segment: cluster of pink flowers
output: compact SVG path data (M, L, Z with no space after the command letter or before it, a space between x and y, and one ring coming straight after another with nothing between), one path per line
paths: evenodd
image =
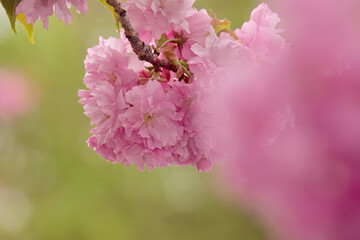
M134 164L142 170L146 164L149 170L170 165L193 165L200 171L209 171L219 152L220 143L215 130L220 121L215 114L217 105L209 102L209 92L215 91L219 84L226 83L226 71L243 62L242 59L251 59L255 52L263 51L262 57L264 61L270 59L275 42L281 47L285 45L283 41L276 41L280 38L274 24L268 24L264 19L277 20L276 16L263 4L256 9L257 17L252 19L249 24L255 24L256 32L248 27L237 31L239 36L223 33L215 33L212 24L212 20L205 10L199 11L192 7L193 1L128 1L124 3L130 19L144 41L153 45L162 58L171 60L182 66L179 74L164 69L158 73L149 65L138 60L122 31L120 39L111 38L107 40L100 39L100 44L88 50L88 54L85 61L86 73L84 82L89 89L79 91L80 101L84 106L85 114L91 118L91 123L97 126L90 132L94 135L87 141L102 157L113 162L120 162L126 165ZM194 82L186 83L184 77L194 74ZM269 43L258 44L262 39L266 39Z
M64 20L66 24L70 24L73 17L69 10L72 5L76 8L77 12L84 14L87 10L87 0L22 0L19 4L16 9L16 14L25 13L27 23L31 23L35 24L36 21L40 19L43 23L44 28L48 29L49 18L54 12L60 21Z
M79 90L80 101L84 106L85 114L93 119L91 123L97 126L90 131L93 135L88 141L89 145L95 149L101 156L113 162L120 162L126 165L134 164L143 170L145 164L149 170L158 167L165 167L169 165L186 165L191 164L195 166L201 171L206 171L210 170L210 165L197 144L202 144L196 141L196 124L191 120L196 97L192 85L181 82L171 72L165 72L158 74L147 70L145 64L139 61L136 55L132 51L128 42L124 37L120 39L111 38L107 40L100 39L100 45L90 48L85 63L87 72L84 81L89 91Z

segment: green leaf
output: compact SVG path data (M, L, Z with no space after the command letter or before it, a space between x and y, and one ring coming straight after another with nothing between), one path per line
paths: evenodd
M168 51L164 52L166 58L171 61L175 61L179 60L175 52L173 51Z
M22 0L1 0L1 3L6 11L9 18L12 30L16 33L15 27L16 15L16 8L21 1Z
M16 16L16 19L23 25L27 32L29 40L30 40L30 42L34 44L34 40L33 37L34 33L34 29L33 24L29 24L26 22L26 18L25 14L21 13Z
M177 44L167 44L169 45L164 45L160 48L160 52L163 52L172 51L177 48Z
M221 21L217 19L213 11L211 11L212 19L212 20L211 24L214 29L216 34L218 34L225 29L230 29L231 22L225 19Z
M157 48L158 48L162 47L167 40L167 35L166 34L162 34L160 39L158 40L156 40L156 42Z
M237 35L232 31L231 30L231 22L226 19L225 19L221 21L217 19L213 11L211 11L212 20L211 24L216 34L219 35L223 32L227 33L235 39L239 41L241 40L237 37Z
M113 14L115 21L116 28L119 33L120 30L119 19L117 14L115 12L113 7L108 4L107 4L106 0L99 0L101 4L102 4Z

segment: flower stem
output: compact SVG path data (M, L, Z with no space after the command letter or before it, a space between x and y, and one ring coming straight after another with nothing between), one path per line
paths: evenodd
M118 15L120 24L121 24L125 32L125 36L129 41L134 51L137 55L140 60L145 61L151 63L154 67L156 71L160 71L162 67L163 68L176 73L180 67L172 62L172 61L164 59L160 59L158 55L154 52L151 46L147 45L139 38L139 34L134 29L121 2L121 0L107 0L107 3L114 8L115 13ZM192 82L192 78L188 81Z

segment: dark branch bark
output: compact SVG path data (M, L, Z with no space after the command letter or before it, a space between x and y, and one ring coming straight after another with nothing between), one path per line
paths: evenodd
M107 3L114 8L115 13L118 15L120 24L121 24L125 32L125 35L131 44L133 50L137 55L140 60L145 61L150 63L154 66L155 70L160 71L161 67L162 68L175 72L177 72L180 67L171 63L173 62L169 60L159 59L158 55L154 53L152 48L144 43L144 42L140 40L139 35L133 28L125 10L122 5L121 0L107 0Z

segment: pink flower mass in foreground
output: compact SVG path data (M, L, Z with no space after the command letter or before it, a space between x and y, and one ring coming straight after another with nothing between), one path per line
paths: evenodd
M287 38L291 44L291 48L286 58L270 69L254 68L241 69L228 78L229 84L212 98L222 99L222 116L225 124L222 129L226 135L227 159L224 163L223 176L229 188L234 192L236 199L249 205L267 224L274 238L284 240L340 240L360 240L360 179L358 174L360 167L360 153L359 149L360 137L360 57L358 43L360 39L360 33L356 19L360 6L358 2L350 0L339 2L333 1L289 0L287 1L274 1L280 10L287 27ZM334 29L338 30L334 36Z

